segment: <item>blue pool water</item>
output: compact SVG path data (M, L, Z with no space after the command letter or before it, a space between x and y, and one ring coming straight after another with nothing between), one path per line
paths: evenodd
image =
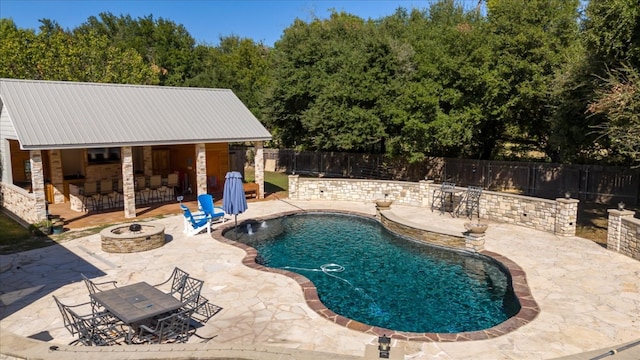
M305 276L313 282L324 305L336 313L366 324L399 331L453 333L487 329L504 321L519 311L520 306L512 290L509 278L502 266L488 257L469 254L427 245L394 235L372 219L340 214L315 213L290 216L241 227L237 240L253 247L258 251L257 262L269 267L289 270Z

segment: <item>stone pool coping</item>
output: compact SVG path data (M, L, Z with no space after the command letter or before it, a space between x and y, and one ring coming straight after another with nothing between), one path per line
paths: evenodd
M392 338L402 340L428 342L451 342L481 340L491 339L512 332L534 320L540 312L540 308L533 297L527 282L524 270L510 259L500 254L485 250L481 251L480 254L490 257L505 267L510 274L514 292L520 303L521 309L516 315L493 327L485 330L456 333L419 333L398 331L365 324L345 317L335 313L324 305L320 300L315 286L309 279L302 275L282 269L271 268L258 264L255 260L258 254L257 250L250 246L234 241L223 236L224 232L234 228L236 224L228 223L218 227L212 234L213 238L221 242L240 248L247 253L241 262L247 267L262 271L284 275L296 281L301 288L307 305L317 313L328 320L352 330L376 336L386 335ZM317 209L313 210L300 210L283 212L265 217L252 219L242 222L237 226L244 226L244 224L264 221L297 214L321 212L334 213L353 215L376 220L380 222L375 216L352 211L344 211L332 209ZM440 232L421 225L420 230L427 232ZM409 226L416 227L416 224L407 222Z

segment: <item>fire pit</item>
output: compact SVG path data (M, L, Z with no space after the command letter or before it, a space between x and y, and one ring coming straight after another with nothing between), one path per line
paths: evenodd
M165 242L165 227L160 225L141 224L136 223L132 224L122 224L113 226L103 229L100 233L102 250L106 252L117 253L128 253L144 251L154 249L163 246Z

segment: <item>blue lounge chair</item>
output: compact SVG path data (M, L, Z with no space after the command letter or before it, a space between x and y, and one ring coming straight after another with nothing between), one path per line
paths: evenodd
M219 222L223 221L226 214L223 210L219 207L214 206L214 200L212 195L208 194L202 194L198 196L199 206L201 210L205 215L210 217L212 223Z
M188 236L192 236L198 234L206 229L208 234L212 233L211 232L211 221L210 217L204 214L200 214L196 213L195 216L185 205L180 205L183 211L184 219L184 231Z

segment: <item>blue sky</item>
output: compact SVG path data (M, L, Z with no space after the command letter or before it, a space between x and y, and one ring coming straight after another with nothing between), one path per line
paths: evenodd
M399 7L425 9L431 0L272 0L108 0L0 0L0 18L12 18L19 28L39 29L40 24L38 20L44 18L57 21L64 29L72 29L86 21L89 16L97 16L101 12L110 12L115 15L130 15L134 18L152 15L156 18L163 18L184 25L197 42L216 46L220 37L234 35L250 38L257 42L261 41L270 46L281 37L283 30L290 26L296 18L309 21L315 18L327 18L330 13L329 8L350 13L365 19L371 18L375 19L392 14ZM478 0L458 0L467 7L474 7Z

